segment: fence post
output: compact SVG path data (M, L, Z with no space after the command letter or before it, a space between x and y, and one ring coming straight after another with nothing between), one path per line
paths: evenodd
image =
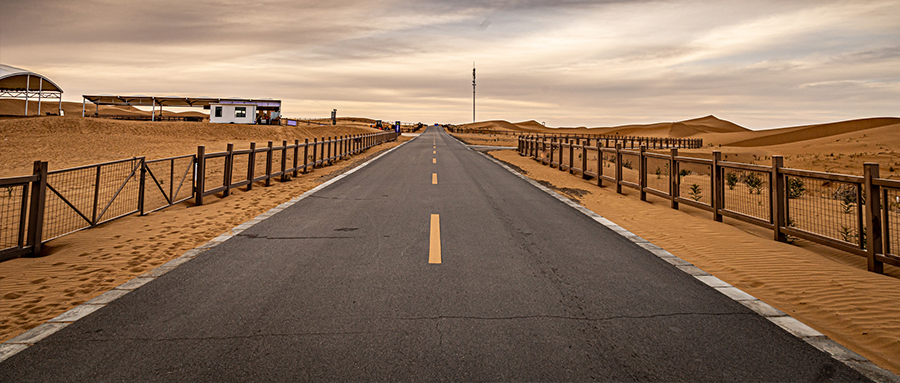
M568 166L569 168L568 170L570 174L574 174L573 165L574 167L574 148L576 140L571 140L567 139L567 143L569 146L569 162Z
M45 209L47 182L48 166L48 162L34 161L33 174L39 177L31 185L31 197L28 221L28 235L26 245L31 247L31 256L39 256L41 252L43 224Z
M786 226L787 210L785 190L785 181L784 174L780 172L783 165L783 156L772 156L772 168L770 188L771 188L771 204L772 202L771 212L774 229L774 240L781 242L787 242L786 235L782 232L781 228Z
M196 161L197 161L195 177L196 178L195 193L195 205L199 206L203 205L203 194L205 190L205 146L198 146Z
M308 154L309 142L308 138L305 139L304 148L304 153L303 172L304 174L308 173Z
M677 199L680 195L680 174L678 163L676 159L678 155L678 148L676 147L670 149L669 178L670 185L669 188L669 192L671 200L670 207L677 210L679 206Z
M327 161L328 165L331 165L333 156L332 153L332 137L328 135L327 144Z
M597 183L598 187L603 187L603 178L604 172L603 170L604 166L603 159L604 155L601 149L599 138L597 141Z
M589 179L589 176L586 174L588 161L587 159L588 155L588 148L590 141L590 139L585 140L587 141L582 142L582 178L585 179Z
M227 153L225 157L225 166L223 178L223 185L225 189L222 196L227 197L230 195L230 190L232 177L233 165L233 143L228 143L226 151Z
M317 151L318 143L317 138L314 137L313 141L312 160L312 169L314 170L316 165L317 159Z
M281 163L281 172L280 181L283 182L287 181L286 177L287 177L286 171L287 169L287 162L286 158L287 150L287 141L283 140L282 148Z
M248 182L246 191L252 190L253 185L253 181L255 173L256 142L250 142L250 152L248 156L248 163L247 180Z
M559 153L558 168L556 168L560 171L563 171L563 159L564 155L563 148L563 140L564 139L560 138L559 143ZM566 142L568 142L568 138L566 138Z
M641 145L639 149L639 193L641 201L646 201L646 194L647 178L646 159L645 155L646 149L646 145Z
M724 194L724 185L721 178L721 166L719 163L721 160L721 151L714 151L713 154L711 169L711 206L713 209L713 217L715 221L722 222L723 218L720 212L724 206L723 202Z
M866 239L867 263L868 271L883 274L883 262L879 261L876 257L884 252L882 235L881 204L882 193L879 186L874 184L873 180L879 177L879 163L867 162L864 165L865 188L866 190L865 209Z
M271 186L272 163L273 157L273 141L268 141L266 160L266 173L265 186L267 187Z
M549 164L548 164L552 169L553 164L552 164L554 157L554 147L555 137L550 137L549 142Z
M139 161L141 161L140 177L139 182L138 205L139 215L142 216L144 215L145 184L146 178L146 168L145 159L143 158Z
M96 167L96 171L94 187L93 202L92 214L91 223L91 227L95 227L98 221L97 217L99 201L99 196L101 177L102 166L98 165Z
M622 154L621 156L622 143L617 142L615 150L615 173L616 189L616 193L622 194L622 187L621 182L623 174L622 167Z
M294 145L293 162L293 169L292 174L293 178L298 176L299 146L299 139L295 139Z

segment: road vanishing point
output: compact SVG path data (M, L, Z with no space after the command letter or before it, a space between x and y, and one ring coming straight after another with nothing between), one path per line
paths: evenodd
M353 173L316 192L0 363L0 381L13 382L183 381L188 382L253 381L797 381L869 381L866 377L613 231L529 183L449 136L439 127L429 127L424 133Z

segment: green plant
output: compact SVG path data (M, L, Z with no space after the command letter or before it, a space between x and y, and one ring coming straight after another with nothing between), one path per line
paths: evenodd
M698 201L702 198L702 189L699 184L693 184L690 186L690 190L689 195L693 200Z
M796 199L802 196L806 191L804 182L799 178L792 177L788 177L787 181L788 191L788 199Z
M749 172L745 177L744 182L750 189L750 194L761 194L761 190L764 182L762 178L758 176L755 172Z
M660 179L662 171L660 167L657 167L655 170L655 174L657 179Z
M691 174L692 173L690 170L682 169L679 171L679 175L680 179L686 176Z
M622 166L625 168L629 169L633 169L632 164L632 162L627 160L623 160Z
M739 180L739 178L736 174L732 172L728 172L726 175L726 183L729 188L729 190L733 190L735 186Z
M858 237L854 229L842 224L839 233L843 241L848 242L854 243Z

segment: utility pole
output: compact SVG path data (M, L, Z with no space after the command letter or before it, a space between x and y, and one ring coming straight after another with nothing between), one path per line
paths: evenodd
M476 77L475 63L473 60L473 83L472 81L473 89L473 124L475 121L475 103Z

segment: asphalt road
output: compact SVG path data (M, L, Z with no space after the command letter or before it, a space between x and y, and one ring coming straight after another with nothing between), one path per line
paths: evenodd
M455 381L867 381L863 376L787 333L761 317L475 153L436 128L430 128L417 139L195 258L182 266L71 325L0 364L1 381L320 381L324 380ZM432 224L434 214L439 216L440 263L433 263Z

